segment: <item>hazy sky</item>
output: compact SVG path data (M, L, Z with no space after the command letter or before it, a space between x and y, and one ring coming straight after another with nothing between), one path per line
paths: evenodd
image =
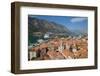
M73 30L86 31L87 33L88 25L88 18L87 17L83 17L69 16L54 16L40 15L29 15L29 17L33 17L46 20L48 21L57 23L67 27L69 30Z

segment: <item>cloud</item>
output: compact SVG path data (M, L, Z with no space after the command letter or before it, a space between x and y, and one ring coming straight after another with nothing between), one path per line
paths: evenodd
M74 22L80 22L86 20L88 18L73 18L69 21Z

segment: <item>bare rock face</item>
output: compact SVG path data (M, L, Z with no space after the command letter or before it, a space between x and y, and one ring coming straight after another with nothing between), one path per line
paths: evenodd
M28 26L29 32L40 32L45 33L46 32L59 33L63 33L70 34L70 32L68 28L63 26L63 25L55 23L56 22L51 22L46 20L35 18L29 17L28 20Z

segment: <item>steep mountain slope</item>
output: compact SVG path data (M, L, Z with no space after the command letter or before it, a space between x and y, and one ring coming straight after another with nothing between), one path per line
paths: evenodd
M45 32L59 33L63 33L70 34L70 32L68 28L63 26L64 25L62 25L52 22L45 20L35 18L29 17L28 18L28 27L29 33L36 32L47 33Z

